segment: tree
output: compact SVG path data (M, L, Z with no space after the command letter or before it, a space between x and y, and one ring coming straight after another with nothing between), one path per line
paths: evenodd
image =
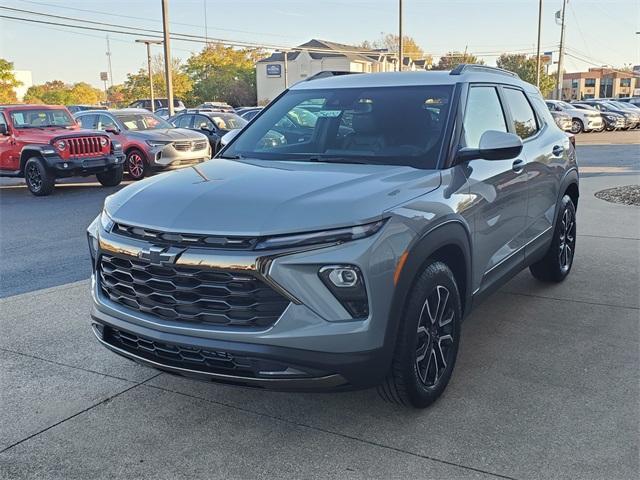
M471 53L455 51L447 52L447 53L439 59L438 64L433 67L434 70L451 70L461 64L477 64L484 65L484 61L478 58Z
M147 68L141 68L135 73L127 74L127 78L122 86L118 88L118 98L119 102L128 104L137 99L150 98L150 89L148 72ZM172 81L174 97L183 99L188 95L192 88L192 84L189 78L182 70L182 66L179 59L175 58L172 61ZM151 65L154 89L154 95L156 98L167 97L164 67L164 59L162 55L158 54L152 58L152 67Z
M260 50L237 49L216 43L206 45L201 52L194 54L187 60L184 71L194 86L188 99L190 103L197 104L207 101L223 101L233 105L256 105L256 80L255 63L263 54Z
M399 35L389 33L389 34L384 35L379 39L375 41L363 41L359 47L367 49L385 49L392 53L398 52L399 46ZM432 56L424 53L424 51L417 43L413 37L403 35L403 55L411 58L414 60L425 59L427 64L432 64Z
M17 101L15 89L17 87L23 84L15 78L13 71L13 63L1 58L0 59L0 104L7 103L14 103Z
M532 84L536 85L536 56L529 57L525 54L512 54L504 53L497 59L496 63L499 68L511 71L519 75L521 79ZM555 84L555 79L550 75L546 75L543 64L540 67L540 91L545 97L553 91Z
M26 93L24 99L25 103L40 103L60 105L83 104L94 105L99 103L103 97L103 92L99 89L93 87L87 83L81 82L70 85L59 80L55 80L39 85L35 85L29 88Z

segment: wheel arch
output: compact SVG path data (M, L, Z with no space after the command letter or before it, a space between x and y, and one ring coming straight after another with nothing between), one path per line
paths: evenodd
M392 299L387 332L386 345L394 346L406 302L417 277L431 260L442 261L453 271L459 289L463 310L463 317L469 313L472 304L471 299L472 287L471 283L472 275L472 264L471 235L466 225L460 219L446 220L439 224L430 228L418 237L406 251L406 259L398 276Z
M36 145L28 145L23 147L20 153L20 163L19 168L22 175L24 172L24 168L28 159L34 157L38 157L44 159L40 146Z

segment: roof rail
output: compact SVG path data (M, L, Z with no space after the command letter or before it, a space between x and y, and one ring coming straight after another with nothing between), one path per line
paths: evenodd
M354 74L360 74L364 72L337 71L321 71L301 81L305 82L334 76L338 76Z
M500 74L510 76L516 78L520 78L518 74L501 68L475 64L461 64L451 70L450 75L460 75L467 72L472 71L477 71L489 73Z

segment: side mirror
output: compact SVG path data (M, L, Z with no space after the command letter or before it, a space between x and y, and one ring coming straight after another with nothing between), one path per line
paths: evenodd
M110 133L116 135L117 135L120 133L120 129L116 127L105 128L105 132Z
M211 133L213 130L203 125L203 126L200 127L200 130L208 133Z
M496 160L504 160L516 158L521 153L523 146L522 139L513 133L489 130L482 134L478 148L463 148L458 151L457 156L457 161L466 161L475 159Z
M8 135L8 129L6 124L0 124L0 135Z
M234 129L223 135L220 141L221 146L225 146L228 144L240 133L241 129Z

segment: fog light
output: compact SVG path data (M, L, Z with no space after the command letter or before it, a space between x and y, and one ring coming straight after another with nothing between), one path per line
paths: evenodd
M347 265L331 265L320 268L318 275L322 281L336 298L353 318L366 318L369 314L367 294L363 276L359 268L355 266Z

